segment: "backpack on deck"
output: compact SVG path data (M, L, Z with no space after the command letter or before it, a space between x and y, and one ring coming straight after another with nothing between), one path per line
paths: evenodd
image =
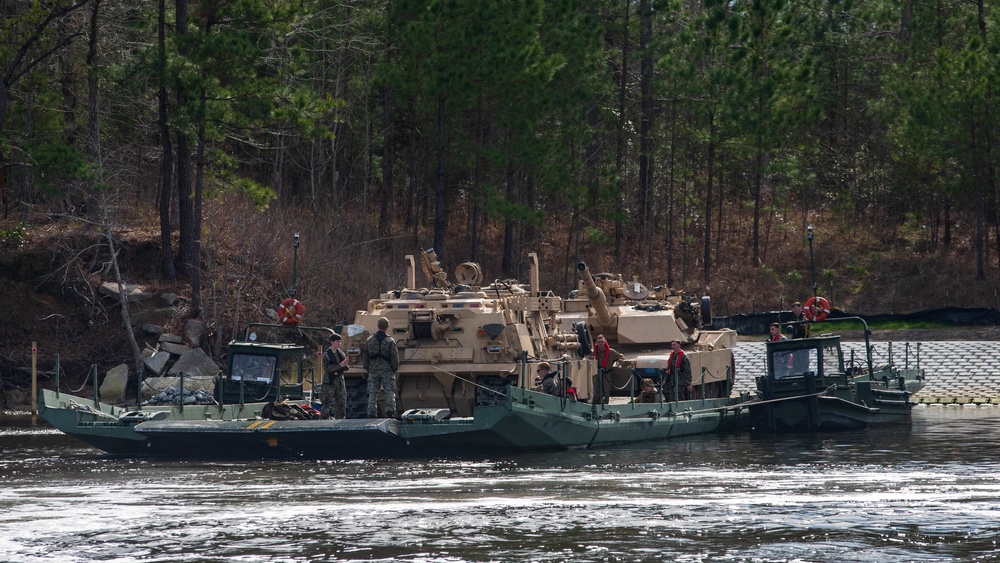
M282 402L275 402L273 401L266 404L262 410L261 414L263 418L274 420L288 420L296 418L293 410L290 405Z

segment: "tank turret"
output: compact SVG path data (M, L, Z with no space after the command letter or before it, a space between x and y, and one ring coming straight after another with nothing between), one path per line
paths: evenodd
M639 280L624 281L621 275L604 273L593 276L585 263L581 262L576 266L580 285L578 293L587 297L586 317L587 327L595 334L604 334L609 340L625 345L667 345L674 340L689 344L697 339L697 332L702 326L697 309L673 291L661 289L658 293L650 292ZM568 302L567 313L571 314L581 309Z
M577 274L586 295L595 313L596 320L600 325L602 329L609 330L613 330L616 319L612 315L607 304L607 297L602 289L597 286L589 269L585 263L581 262L577 264Z
M582 356L592 357L591 341L602 334L611 347L625 356L627 360L606 371L604 391L611 394L631 392L630 379L640 372L648 376L658 370L663 375L671 349L671 341L679 341L691 362L697 387L709 397L728 396L733 382L735 365L732 349L736 344L736 332L728 329L710 330L707 326L711 324L710 299L688 297L663 285L651 290L637 279L625 280L620 274L604 273L592 274L585 262L579 262L576 269L579 282L575 295L565 300L559 318L559 325L563 331L576 333L583 344L580 350Z

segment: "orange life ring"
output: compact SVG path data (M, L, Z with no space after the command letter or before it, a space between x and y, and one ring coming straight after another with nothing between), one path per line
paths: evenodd
M277 316L279 323L288 325L297 324L303 320L306 308L301 302L293 298L287 298L281 302Z
M806 318L813 322L821 322L826 319L831 310L830 302L825 297L810 297L803 306L803 311Z

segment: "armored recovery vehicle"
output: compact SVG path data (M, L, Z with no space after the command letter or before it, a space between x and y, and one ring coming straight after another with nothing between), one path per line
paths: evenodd
M609 397L634 396L640 379L652 378L667 397L678 398L677 382L670 379L667 363L671 353L671 341L678 340L691 363L693 391L693 398L729 398L735 379L735 362L733 350L737 343L737 333L730 329L711 330L711 302L709 297L693 298L663 286L651 289L635 279L626 281L620 274L602 273L593 275L584 262L577 264L578 289L564 302L563 311L559 316L561 329L576 333L581 343L579 354L592 355L593 339L602 334L611 347L625 356L626 360L606 370L595 393L605 400Z
M449 281L433 250L420 253L421 268L431 287L417 288L416 283L416 258L411 255L406 256L406 284L402 289L386 292L368 302L366 309L357 311L354 322L343 329L350 369L344 374L348 393L348 418L366 415L367 375L363 368L362 348L365 340L376 331L377 320L383 316L390 322L387 332L397 343L400 361L397 377L397 412L415 409L448 410L448 416L471 416L475 407L503 403L507 385L518 385L521 377L531 377L524 382L528 388L533 386L534 373L521 373L522 362L548 361L570 380L580 384L577 388L581 399L588 398L590 385L583 385L593 373L593 366L584 360L576 334L570 331L559 332L557 317L562 309L562 299L550 292L539 290L539 268L537 255L530 254L529 283L524 285L513 280L498 280L485 284L479 264L467 262L456 267L455 282Z

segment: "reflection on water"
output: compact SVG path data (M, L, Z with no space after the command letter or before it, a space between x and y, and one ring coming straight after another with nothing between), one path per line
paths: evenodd
M518 456L499 460L209 463L111 459L52 430L0 424L0 559L14 561L311 561L315 560L506 561L619 561L623 560L742 561L1000 561L1000 438L993 432L1000 421L1000 408L922 408L915 411L913 428L882 432L772 436L713 436L613 449Z

